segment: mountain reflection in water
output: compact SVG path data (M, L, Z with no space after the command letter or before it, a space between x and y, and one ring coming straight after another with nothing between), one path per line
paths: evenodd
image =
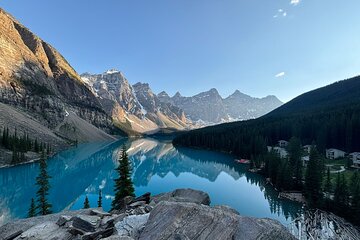
M115 168L123 144L127 145L129 157L133 165L132 175L137 195L149 192L156 194L173 190L177 188L193 188L207 192L211 196L212 205L228 205L238 210L242 215L274 218L285 224L294 219L301 210L301 205L285 200L279 199L278 194L261 176L246 171L246 166L234 162L234 157L223 153L185 148L174 148L170 141L147 138L142 139L127 139L111 143L97 143L83 144L60 153L49 160L48 165L49 173L52 177L50 181L51 185L49 200L53 206L52 210L56 212L66 209L78 209L83 207L84 197L88 196L92 207L97 207L98 191L102 188L103 198L103 206L106 211L110 209L113 192L113 180L116 176ZM26 217L31 198L35 196L36 192L35 179L38 173L38 163L33 163L9 168L0 169L0 226L12 219Z

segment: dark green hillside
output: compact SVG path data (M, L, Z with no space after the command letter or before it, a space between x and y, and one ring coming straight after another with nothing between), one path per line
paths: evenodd
M360 104L360 76L358 76L353 78L337 82L327 86L305 93L297 97L268 114L268 116L284 116L290 114L315 113L315 111L319 111L324 112L331 110L335 110L341 107L346 107L356 104L354 105Z
M338 82L322 88L303 94L268 114L260 118L247 121L230 123L194 130L183 134L174 139L174 144L185 146L205 148L230 152L242 157L249 157L258 155L266 151L265 146L276 144L278 140L283 139L287 140L294 136L299 137L303 144L310 144L314 141L316 142L320 151L328 147L334 147L348 151L360 151L360 77L354 77L354 78Z

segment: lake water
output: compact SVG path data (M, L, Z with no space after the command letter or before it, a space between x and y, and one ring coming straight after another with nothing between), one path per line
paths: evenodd
M97 207L98 191L101 187L103 194L103 206L105 210L109 210L113 193L113 179L117 176L114 170L123 144L127 145L129 157L133 165L132 176L137 196L147 192L154 194L171 191L177 188L191 188L206 191L210 196L212 205L224 204L232 207L239 211L241 215L260 217L266 217L276 219L286 225L301 211L301 205L286 200L278 199L278 194L270 185L266 185L263 177L246 171L246 166L235 163L233 156L222 153L184 148L174 148L170 141L147 138L132 140L128 139L110 143L99 143L83 144L60 153L49 160L48 165L49 173L52 177L50 181L51 185L49 200L53 206L52 210L56 212L66 209L78 209L83 207L84 197L88 196L92 207ZM35 179L38 174L39 167L37 163L32 163L9 168L0 169L0 225L13 219L26 217L31 198L35 196L36 192Z

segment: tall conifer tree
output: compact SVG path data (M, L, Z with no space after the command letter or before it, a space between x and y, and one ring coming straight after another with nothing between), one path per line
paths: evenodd
M31 201L30 207L28 212L28 216L29 218L31 217L35 217L36 215L36 207L34 198L32 198Z
M82 208L86 209L90 208L90 205L89 200L87 194L84 201L84 207Z
M102 191L103 190L99 189L98 205L98 207L102 207Z
M39 163L40 167L40 171L39 174L36 179L36 185L38 185L37 198L37 204L38 214L41 215L46 215L51 213L51 209L52 205L48 202L47 197L49 193L50 186L49 179L52 178L48 175L47 168L47 164L44 151L43 153L42 151L41 157Z
M112 209L120 209L121 200L125 197L128 196L135 196L135 192L131 178L131 168L130 164L126 150L125 145L123 145L121 155L119 161L119 165L116 169L116 170L119 175L119 177L114 180L115 182L114 193L115 191L115 198L112 203Z

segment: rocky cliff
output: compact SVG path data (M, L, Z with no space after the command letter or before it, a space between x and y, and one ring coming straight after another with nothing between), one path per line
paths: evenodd
M111 115L114 121L127 132L132 131L140 133L151 133L163 128L170 128L178 130L184 129L188 127L187 120L183 111L177 107L170 104L162 102L158 99L157 95L153 93L148 84L142 83L138 83L132 86L121 72L113 69L100 74L93 74L85 73L81 75L82 80L87 83L90 89L99 99L107 113Z
M102 131L110 132L114 130L111 120L94 94L90 91L77 73L57 50L34 34L2 9L0 11L0 100L4 105L0 105L1 109L7 106L13 110L22 112L17 120L24 123L23 127L26 132L26 123L31 120L37 122L62 139L57 145L66 145L68 140L88 141L113 138ZM12 116L2 114L0 121L7 123L11 131L20 126L13 124ZM31 137L46 141L45 135L50 135L44 132L43 136L34 131ZM92 129L96 132L90 136L81 133L85 129Z
M177 190L152 197L148 193L135 199L127 196L123 201L121 209L110 212L104 212L101 208L70 211L50 215L15 221L0 227L0 239L28 240L33 239L41 240L56 239L104 239L113 240L158 239L227 239L231 240L240 239L295 239L279 222L269 219L262 219L242 216L235 210L226 206L219 206L209 207L210 199L207 193L190 189L177 189Z

